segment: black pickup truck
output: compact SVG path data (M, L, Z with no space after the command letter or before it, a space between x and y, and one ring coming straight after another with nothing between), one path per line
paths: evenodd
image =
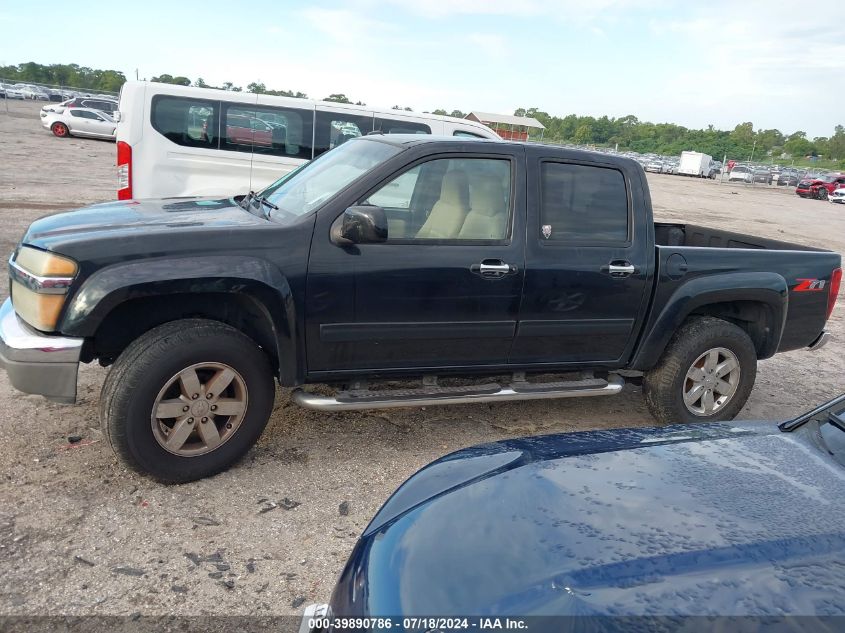
M49 216L32 223L9 261L11 295L0 311L0 359L14 387L62 402L75 400L78 363L113 364L101 394L102 425L115 451L131 466L165 481L188 481L221 471L243 455L261 434L274 404L274 376L299 405L327 411L404 406L606 395L620 392L625 379L642 380L649 408L660 423L732 420L753 388L757 361L787 350L822 346L841 277L838 253L692 225L654 223L644 171L632 160L547 146L425 136L374 135L349 141L256 194L228 199L172 199L111 202ZM313 382L335 385L334 396L302 389Z

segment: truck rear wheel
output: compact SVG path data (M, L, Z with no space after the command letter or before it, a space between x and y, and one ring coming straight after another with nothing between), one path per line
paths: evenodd
M102 429L118 457L133 469L167 483L189 482L218 473L240 459L259 438L271 414L275 391L272 368L266 356L255 342L231 326L211 320L183 319L154 328L130 344L114 364L103 386L100 415Z
M694 317L687 320L677 331L656 366L644 374L643 387L647 405L654 418L661 423L709 422L733 419L743 407L753 387L756 375L756 350L748 334L738 326L715 317Z

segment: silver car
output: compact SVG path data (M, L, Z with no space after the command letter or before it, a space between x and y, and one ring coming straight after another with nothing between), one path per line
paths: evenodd
M109 139L115 140L116 123L112 117L105 113L91 108L57 108L56 111L42 110L40 115L43 127L52 131L55 136L62 138L70 136L74 136Z

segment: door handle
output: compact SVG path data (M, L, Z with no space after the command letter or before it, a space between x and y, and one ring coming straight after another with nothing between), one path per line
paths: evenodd
M614 261L601 268L602 272L604 272L615 278L624 278L636 273L636 267L629 262L625 261Z
M478 274L484 277L493 278L499 278L505 275L515 273L517 270L515 266L505 263L500 260L484 260L478 264L473 264L470 268L471 272Z

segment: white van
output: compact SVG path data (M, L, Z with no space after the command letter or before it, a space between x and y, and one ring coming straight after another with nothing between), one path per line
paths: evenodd
M499 138L491 129L477 122L449 117L301 99L145 82L129 81L122 86L119 102L117 136L118 199L151 198L178 196L229 196L263 188L294 168L349 139L376 131L387 133L411 133Z

